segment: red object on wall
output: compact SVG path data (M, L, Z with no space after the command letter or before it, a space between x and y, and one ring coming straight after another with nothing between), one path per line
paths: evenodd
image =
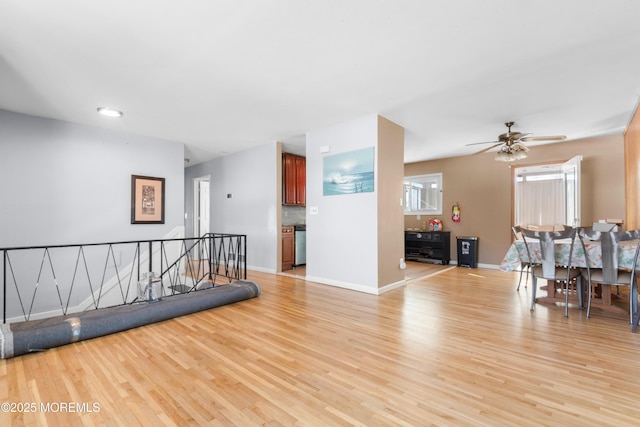
M457 202L452 208L452 218L453 222L460 222L461 212L460 206Z

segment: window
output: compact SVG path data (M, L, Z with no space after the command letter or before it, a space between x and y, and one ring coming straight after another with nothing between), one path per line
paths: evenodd
M442 215L442 173L436 173L417 176L404 177L404 197L405 215Z
M561 225L580 226L580 168L581 156L577 156L564 163L558 163L519 167L514 169L514 224L519 225Z

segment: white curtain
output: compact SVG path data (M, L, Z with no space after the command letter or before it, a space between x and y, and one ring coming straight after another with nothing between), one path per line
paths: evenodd
M559 174L551 175L526 175L519 178L516 183L515 199L515 224L524 226L531 225L563 225L565 220L565 200L563 186L563 180Z

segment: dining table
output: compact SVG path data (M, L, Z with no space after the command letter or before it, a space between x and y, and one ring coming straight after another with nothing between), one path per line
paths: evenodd
M602 247L600 242L592 241L585 241L584 246L577 237L573 245L573 251L571 251L571 239L556 241L554 245L554 254L556 265L569 265L569 256L571 253L571 266L586 269L588 263L590 268L602 268ZM598 307L604 310L617 312L624 311L628 313L629 307L627 296L612 293L612 285L603 284L597 287L592 297L592 307ZM529 257L524 240L514 240L508 250L500 265L500 270L506 272L519 270L523 263L529 263ZM618 268L632 270L636 247L640 242L635 240L618 243ZM556 286L555 281L548 281L546 288L547 295L536 298L536 303L554 303L558 302L565 303L565 297L561 288ZM527 239L532 254L534 264L542 262L539 241ZM570 296L570 301L575 303L577 296Z

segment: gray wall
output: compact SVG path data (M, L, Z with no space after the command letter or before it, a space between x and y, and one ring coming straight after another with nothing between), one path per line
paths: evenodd
M211 161L191 166L185 169L185 228L187 236L193 236L193 179L210 175L210 212L210 231L216 233L247 234L247 266L251 269L276 273L277 256L278 218L281 207L278 203L277 190L280 184L277 168L280 151L277 142L272 142L256 148L215 159ZM228 199L227 194L233 195Z
M14 247L94 243L164 238L171 233L172 237L183 234L184 166L184 148L183 144L35 117L0 110L0 247ZM78 254L78 250L53 250L50 254L53 267L45 260L41 277L38 271L44 251L11 252L11 267L7 286L8 318L23 316L15 287L20 289L22 303L29 305L33 297L33 313L55 315L73 288L69 301L71 311L90 296L90 288L87 279L87 271L95 287L115 276L115 268L111 262L105 266L106 248L85 250L87 270L82 261L78 274L74 276L74 267ZM165 223L157 225L131 224L131 178L133 174L165 178ZM133 249L116 246L114 250L114 258L119 270L132 261ZM33 287L37 281L37 293Z
M183 226L184 174L183 170L184 146L180 143L131 135L59 121L34 117L0 110L0 247L63 244L162 238L175 228ZM134 225L130 224L131 190L131 174L166 178L165 199L165 225Z

